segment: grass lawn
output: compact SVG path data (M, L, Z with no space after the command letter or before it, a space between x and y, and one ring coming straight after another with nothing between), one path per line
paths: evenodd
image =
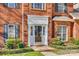
M0 56L44 56L42 53L34 51L34 50L29 47L25 48L15 49L4 49L0 50Z
M79 49L71 49L73 50L68 49L62 50L64 49L58 49L55 51L51 51L57 54L58 55L70 54L79 53Z
M13 54L4 54L1 56L45 56L39 52L25 52L27 53L23 53Z
M51 51L59 55L68 54L79 53L79 47L69 46L62 46L56 45L51 47L56 48L54 51Z

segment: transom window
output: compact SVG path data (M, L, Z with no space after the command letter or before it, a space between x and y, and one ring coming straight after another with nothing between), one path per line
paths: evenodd
M44 7L44 4L42 3L32 3L32 8L38 9L42 9L43 11Z
M56 3L55 6L55 10L56 12L60 12L61 13L62 12L66 12L67 11L67 7L66 3Z

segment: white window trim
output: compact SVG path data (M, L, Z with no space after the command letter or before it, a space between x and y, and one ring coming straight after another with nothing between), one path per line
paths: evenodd
M33 5L32 8L37 9L43 10L44 8L44 3L42 3L42 9L38 8L35 7L35 3L31 4Z
M12 7L9 5L10 4L12 3L9 3L8 2L8 7L15 8L16 8L16 3L13 3L15 5Z
M66 39L63 41L68 41L68 27L65 25L57 25L57 28L63 26L67 27L66 28ZM62 30L62 32L63 32L63 31ZM56 33L56 35L57 35L57 34Z

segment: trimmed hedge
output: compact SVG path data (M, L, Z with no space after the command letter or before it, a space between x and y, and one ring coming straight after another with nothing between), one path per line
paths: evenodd
M32 49L28 47L29 48L25 48L15 49L6 49L0 50L0 55L7 54L14 54L27 52L32 52L34 50Z

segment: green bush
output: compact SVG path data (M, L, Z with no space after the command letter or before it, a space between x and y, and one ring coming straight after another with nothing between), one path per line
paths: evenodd
M18 48L24 48L24 46L22 42L21 41L18 45Z
M62 41L57 38L55 38L52 40L52 44L50 46L55 48L62 49L79 49L79 39L70 37L68 41L69 42L67 42L63 43L65 42L60 42ZM64 44L67 43L66 44L66 45Z
M61 40L57 38L53 38L51 44L54 45L63 45L64 44Z
M20 39L16 39L15 41L15 45L17 49L18 48L18 44L22 43L21 42L21 40Z
M79 39L75 38L70 38L69 41L69 43L71 43L75 45L79 45Z
M14 47L14 40L12 39L8 39L6 42L6 47L10 49L13 49Z
M21 48L22 48L25 46L22 44L20 39L11 39L11 38L6 41L6 46L9 50L10 49L18 48L18 44L20 49Z
M79 39L75 39L73 42L74 43L72 44L79 45Z

